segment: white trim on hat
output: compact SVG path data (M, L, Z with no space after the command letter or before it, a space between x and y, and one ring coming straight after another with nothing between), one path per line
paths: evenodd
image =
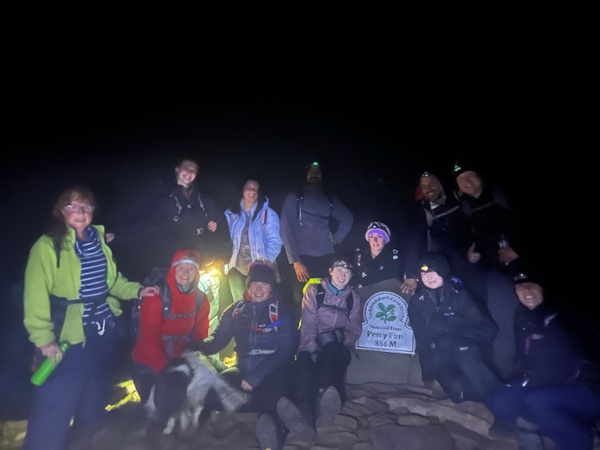
M171 264L171 267L175 267L177 265L185 263L190 264L194 266L198 269L199 269L199 263L194 260L188 258L184 258L176 261Z
M369 234L373 233L377 233L383 236L385 244L389 243L391 234L387 225L382 222L371 222L365 234L365 240L369 242Z

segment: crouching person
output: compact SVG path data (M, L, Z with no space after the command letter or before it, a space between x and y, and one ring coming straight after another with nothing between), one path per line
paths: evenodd
M491 363L491 342L497 332L497 327L485 310L480 309L458 279L451 274L449 262L442 254L431 252L419 257L420 282L415 294L410 298L408 310L410 323L413 330L424 382L427 387L436 380L453 402L472 401L484 401L493 390L499 387L500 383Z
M132 353L133 365L132 372L134 383L142 403L146 402L158 375L172 359L181 357L187 344L191 341L201 341L208 336L210 307L207 295L198 289L199 270L201 255L194 249L182 249L175 252L166 275L159 283L160 293L148 297L141 303L139 313L139 332ZM163 312L165 296L169 298L169 313L166 317Z
M549 436L559 450L593 450L595 425L600 419L600 370L598 366L597 331L592 329L581 313L576 313L551 295L547 296L544 290L545 280L532 272L515 274L513 281L520 304L516 311L514 327L518 359L518 369L511 380L493 393L487 403L490 410L496 418L492 431L499 432L517 428L520 449L535 450L545 448L540 436Z
M282 299L276 289L276 274L269 264L260 262L250 264L246 281L247 287L242 299L232 304L225 309L214 332L202 342L191 343L189 348L200 351L208 356L223 350L234 338L234 349L237 355L235 366L225 370L221 374L232 386L240 388L249 394L247 403L238 410L242 412L255 412L262 413L257 421L256 432L262 449L280 450L285 440L285 430L276 410L278 399L289 394L293 359L298 346L297 320L293 311L291 298L286 300ZM218 408L217 404L207 408Z
M346 398L345 387L345 380L347 369L351 361L351 353L361 333L362 321L362 312L359 294L349 284L352 277L353 269L348 259L334 257L329 269L329 276L318 283L307 285L302 302L300 333L300 343L296 357L294 393L291 398L281 398L277 405L277 411L289 431L305 439L311 439L316 433L315 427L326 425L340 410Z

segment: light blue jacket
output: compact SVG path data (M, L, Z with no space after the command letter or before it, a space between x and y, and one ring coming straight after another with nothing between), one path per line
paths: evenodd
M252 261L261 260L265 260L274 263L282 248L282 241L280 235L280 220L278 214L268 206L269 202L266 198L261 209L249 226L248 234ZM229 262L229 268L234 268L240 247L242 232L246 223L246 215L232 212L231 209L226 209L225 214L233 246L231 258ZM257 207L257 203L252 207L250 216L253 217ZM243 205L239 208L243 211Z

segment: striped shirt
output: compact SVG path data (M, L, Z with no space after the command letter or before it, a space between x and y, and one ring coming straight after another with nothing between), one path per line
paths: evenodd
M92 325L97 327L99 334L103 334L106 320L113 316L106 299L108 293L107 274L107 264L106 257L103 252L96 230L89 226L86 230L88 240L77 240L75 246L75 250L81 261L81 278L80 299L89 299L92 301L84 303L83 326Z

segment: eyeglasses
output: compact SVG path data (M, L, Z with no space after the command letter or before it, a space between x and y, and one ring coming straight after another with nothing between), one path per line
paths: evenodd
M93 213L93 212L95 208L94 206L86 205L80 206L82 205L78 205L68 204L70 205L66 205L67 210L72 214L77 213L84 213L89 214Z

